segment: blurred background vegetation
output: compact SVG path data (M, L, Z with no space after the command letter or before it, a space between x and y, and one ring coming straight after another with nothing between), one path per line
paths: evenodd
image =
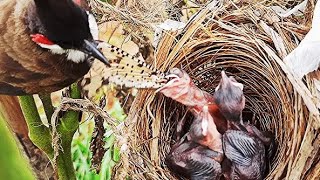
M21 179L26 180L30 180L34 179L34 177L28 163L28 161L26 157L23 153L23 149L20 145L19 147L16 139L12 138L14 137L12 133L7 126L7 125L4 120L5 116L0 110L0 178L3 179L12 180Z
M94 130L95 124L93 116L87 115L83 117L84 121L80 125L78 132L77 131L75 135L72 144L72 151L74 166L76 170L77 179L105 179L107 180L111 179L112 169L116 163L120 160L120 153L119 148L115 146L115 136L113 135L111 130L105 122L103 125L105 132L102 139L103 143L104 155L100 167L95 169L92 166L91 160L93 155L91 150L92 142L92 134L94 134ZM111 116L119 121L119 124L125 120L126 116L120 103L118 98L116 96L117 90L111 86L103 89L107 92L103 92L97 93L101 95L108 94L106 98L106 105L105 109ZM95 99L100 99L97 95ZM96 169L100 170L98 173Z

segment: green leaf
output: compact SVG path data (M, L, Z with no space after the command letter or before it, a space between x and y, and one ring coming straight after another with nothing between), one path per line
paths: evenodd
M111 150L109 149L105 154L103 158L103 162L102 160L100 175L99 173L101 179L106 180L110 180L111 178L112 171L111 173L111 171L112 169L110 165L111 165Z
M114 145L113 152L113 159L115 162L119 162L121 157L119 156L121 156L120 152L120 148L119 148L115 146Z
M105 141L106 144L104 145L105 149L108 149L112 147L115 141L115 136L113 135L108 136L110 137L105 137L104 141Z

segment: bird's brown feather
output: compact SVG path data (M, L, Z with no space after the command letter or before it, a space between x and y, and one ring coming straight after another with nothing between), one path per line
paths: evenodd
M35 15L34 10L35 12L34 2L31 0L1 0L0 5L1 12L0 19L0 93L11 95L17 95L32 94L42 92L50 92L58 90L69 85L84 75L89 70L90 66L87 61L76 64L66 59L66 57L62 55L55 55L37 45L31 40L30 35L35 27L36 23L28 21L31 19L37 19L30 17Z

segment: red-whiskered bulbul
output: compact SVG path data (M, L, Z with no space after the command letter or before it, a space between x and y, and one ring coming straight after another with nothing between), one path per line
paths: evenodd
M98 31L97 24L92 14L82 8L78 4L71 0L0 0L0 7L1 11L0 20L0 94L15 95L21 95L52 92L63 88L73 83L87 73L90 68L93 58L97 58L108 66L108 61L97 47L97 42Z

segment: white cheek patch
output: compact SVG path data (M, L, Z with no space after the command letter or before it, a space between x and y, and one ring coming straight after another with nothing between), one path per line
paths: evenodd
M62 54L66 53L66 51L58 45L57 44L49 45L40 43L36 43L41 47L49 50L54 54Z
M87 11L89 24L90 31L94 40L98 40L99 36L98 38L99 34L98 27L96 20L92 14Z
M80 51L76 50L67 50L67 59L71 60L76 63L79 63L85 60L86 59L88 55L87 55L84 53Z
M65 54L68 60L70 60L76 63L82 62L89 56L82 52L77 50L69 49L66 50L64 49L60 46L56 44L50 45L40 43L36 43L41 47L49 50L54 54L58 54L60 55Z
M68 60L70 60L76 63L83 62L86 58L87 60L88 55L78 50L70 49L64 49L60 46L56 44L51 45L39 43L36 43L41 47L49 50L54 54L61 54L59 55L65 54ZM97 23L93 15L91 14L87 11L88 16L88 20L90 31L94 40L98 40L99 32Z

